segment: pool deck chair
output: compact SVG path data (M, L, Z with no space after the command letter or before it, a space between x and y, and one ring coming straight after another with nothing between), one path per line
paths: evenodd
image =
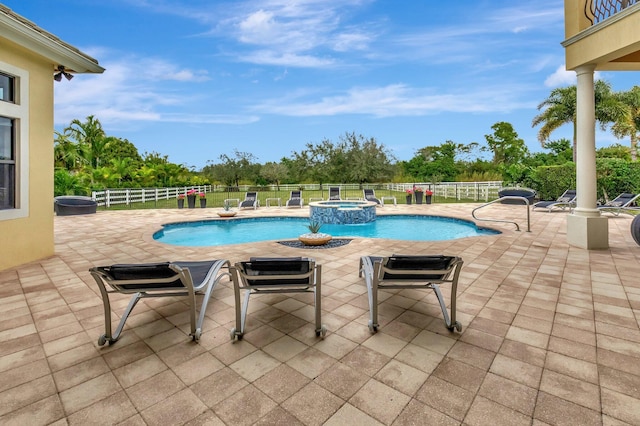
M372 189L363 189L363 195L365 200L367 201L374 202L378 205L383 206L383 205L379 199L375 197L375 191Z
M431 289L435 292L443 314L446 327L452 332L454 328L461 332L462 326L456 319L456 304L457 284L463 261L458 257L439 255L393 255L388 257L364 256L360 258L359 277L364 276L368 294L370 317L368 325L371 332L375 333L379 328L378 317L378 290L383 289ZM448 314L446 305L439 286L446 283L451 285L450 309L451 315Z
M258 208L259 206L258 193L256 192L246 192L245 199L239 203L239 208L253 208L254 210Z
M287 200L286 205L286 207L298 207L302 208L304 203L302 196L302 191L298 190L294 190L296 191L291 191L289 200Z
M326 333L326 327L321 324L321 265L317 265L314 260L309 258L297 257L293 258L252 258L248 261L239 262L230 268L234 287L236 314L236 326L231 331L231 340L241 340L244 334L250 295L281 293L303 293L307 292L314 293L315 319L315 330L316 336L324 337ZM240 295L244 290L244 298L241 305Z
M341 198L340 187L330 187L329 192L329 200L341 200Z
M89 270L99 287L104 306L105 320L105 334L99 337L98 343L101 347L106 343L113 344L118 340L128 317L141 298L187 296L190 314L190 335L194 341L198 341L202 332L202 326L208 302L215 287L224 276L229 276L228 272L222 272L221 268L229 268L230 264L227 260L210 260L208 261L195 261L135 264L120 264L94 267ZM110 293L133 294L128 306L124 312L115 333L112 334ZM198 317L196 322L196 294L204 294Z
M626 210L630 210L635 209L633 206L637 198L640 197L640 194L626 193L622 193L612 200L602 205L598 206L598 210L599 210L603 213L610 213L617 216Z
M576 204L577 196L576 190L568 189L554 201L541 201L537 202L532 205L532 209L535 211L537 209L544 209L550 212L554 210L563 210L570 209L574 208Z

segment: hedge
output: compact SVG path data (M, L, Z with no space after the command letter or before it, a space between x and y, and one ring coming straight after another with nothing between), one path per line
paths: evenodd
M601 158L596 160L597 188L597 197L602 202L612 199L624 192L636 193L640 192L640 162L631 162L626 160L614 158ZM555 166L541 166L533 169L521 184L537 191L539 198L543 200L552 200L557 198L567 189L576 189L576 172L575 163L570 162L563 165Z

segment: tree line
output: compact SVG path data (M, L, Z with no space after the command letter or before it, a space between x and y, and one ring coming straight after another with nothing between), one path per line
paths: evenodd
M75 119L61 132L55 132L54 148L55 174L55 195L86 194L95 189L127 187L164 187L209 184L221 184L232 187L242 184L257 185L303 183L347 183L475 181L498 180L531 186L541 185L540 170L554 170L553 166L563 166L573 171L575 182L575 164L576 85L552 90L549 97L538 105L540 113L533 118L532 127L539 126L538 137L544 151L532 153L509 122L496 122L484 137L484 142L458 143L448 140L438 145L421 147L409 161L398 161L384 144L374 138L347 132L336 141L326 139L316 143L306 143L304 148L279 161L260 164L253 154L236 150L210 161L199 171L169 161L168 157L155 152L140 155L135 145L127 140L107 135L98 119L91 115L83 121ZM636 162L638 134L640 130L640 86L625 92L614 92L606 81L599 80L595 82L596 121L603 130L609 128L616 137L630 139L629 147L617 144L597 150L597 158L613 158L625 162ZM552 132L566 124L574 124L573 142L566 139L550 140Z

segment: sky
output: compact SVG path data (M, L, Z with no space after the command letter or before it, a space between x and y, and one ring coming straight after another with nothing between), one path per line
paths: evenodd
M197 170L225 155L233 156L235 151L253 153L256 163L277 162L324 140L336 143L348 132L377 140L399 160L410 160L419 149L447 142L484 144L493 123L509 121L533 153L543 150L531 125L538 106L554 88L575 84L575 72L565 70L562 43L564 36L563 0L514 1L504 0L450 1L410 0L0 0L4 5L97 60L106 71L102 74L80 74L70 81L55 82L54 130L61 131L74 119L84 121L89 114L99 119L107 135L130 140L142 154L156 152L175 162ZM639 72L601 72L595 77L607 80L617 92L640 84ZM597 132L597 147L621 142L607 132ZM573 137L570 123L550 135L553 140Z

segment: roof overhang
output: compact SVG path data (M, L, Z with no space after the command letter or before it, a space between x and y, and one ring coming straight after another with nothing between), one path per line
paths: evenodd
M78 73L101 73L105 70L99 65L97 60L84 53L34 24L34 23L16 14L5 6L0 5L0 38L4 38L37 54L52 61L55 69L59 66L64 66L67 71Z

